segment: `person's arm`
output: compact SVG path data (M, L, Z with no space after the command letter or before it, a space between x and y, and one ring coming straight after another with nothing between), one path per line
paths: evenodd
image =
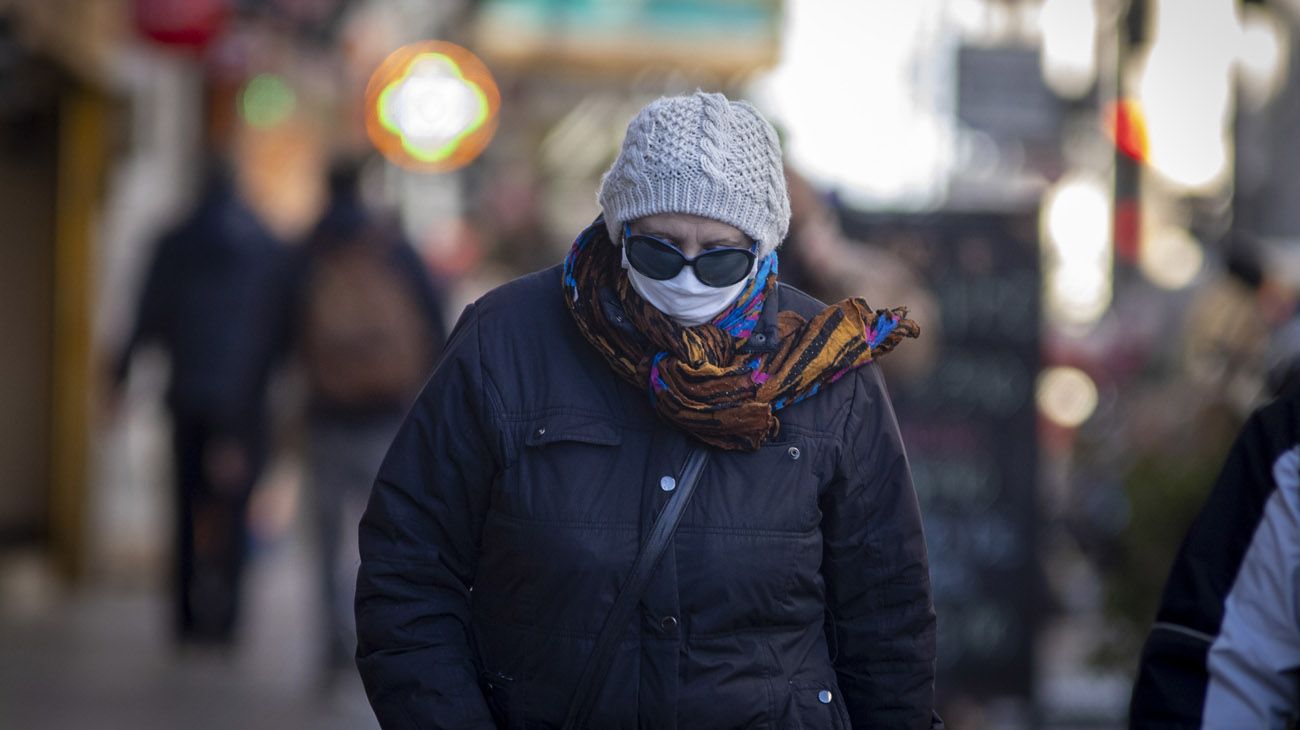
M1300 446L1287 451L1274 463L1273 476L1277 486L1269 500L1226 602L1222 628L1210 651L1208 665L1210 679L1205 698L1202 727L1211 730L1231 730L1235 728L1283 729L1300 717L1300 609L1297 593L1300 589Z
M834 630L835 670L854 727L928 729L938 720L933 714L935 659L935 617L931 595L927 554L917 500L896 419L878 369L870 365L854 375L856 389L839 476L822 497L824 552L822 568Z
M116 389L124 384L129 371L132 356L138 348L151 340L161 337L164 331L166 319L172 308L170 290L175 277L173 260L175 248L171 235L159 239L145 275L130 331L113 364L112 384Z
M478 543L491 485L498 469L498 427L480 364L477 314L472 304L461 317L440 363L401 428L379 472L358 533L361 559L356 592L357 664L372 706L383 728L494 728L479 682L470 637L469 600L477 563Z

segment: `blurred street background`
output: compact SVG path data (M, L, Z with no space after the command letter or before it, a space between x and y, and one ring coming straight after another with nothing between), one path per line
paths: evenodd
M416 284L431 352L466 303L512 277L555 264L598 211L594 194L633 114L652 98L702 88L753 101L780 129L795 215L782 255L782 277L827 301L863 295L873 307L908 305L924 336L884 361L924 511L939 620L939 707L952 730L1122 728L1135 665L1172 559L1244 418L1288 377L1300 351L1300 144L1300 0L0 0L0 728L376 728L347 652L357 510L393 420L382 408L341 408L313 384L300 293L280 277L342 231L381 232L406 253L401 275ZM204 487L180 489L188 473Z

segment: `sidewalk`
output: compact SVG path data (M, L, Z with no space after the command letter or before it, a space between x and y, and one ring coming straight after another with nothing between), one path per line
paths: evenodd
M229 655L194 650L178 651L170 641L167 597L161 592L112 590L92 587L59 597L56 590L29 591L16 596L11 583L0 582L0 728L40 728L44 730L218 730L344 730L377 728L356 673L348 671L328 691L322 687L314 641L318 619L311 561L296 541L287 541L257 556L248 577L246 616L242 644Z

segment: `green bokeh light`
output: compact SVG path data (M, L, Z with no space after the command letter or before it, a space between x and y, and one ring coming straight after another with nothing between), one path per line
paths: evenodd
M296 94L284 78L275 74L265 73L256 76L245 85L239 96L239 106L243 119L251 126L262 128L272 127L284 122L293 114L297 104Z

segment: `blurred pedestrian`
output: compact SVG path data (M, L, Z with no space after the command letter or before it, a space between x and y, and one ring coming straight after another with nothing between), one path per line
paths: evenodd
M357 562L356 530L372 481L408 407L427 378L445 337L440 295L422 261L394 223L368 208L360 196L357 164L343 161L332 169L328 206L291 263L286 301L290 308L281 341L293 348L306 376L307 400L305 471L319 555L319 586L324 609L324 645L327 671L351 666L356 643L352 606Z
M1154 625L1144 647L1130 706L1130 727L1136 730L1171 728L1283 728L1300 717L1300 685L1295 672L1300 669L1300 594L1300 411L1300 390L1291 379L1278 399L1253 413L1237 437L1208 500L1188 532L1171 571Z
M752 106L699 92L652 102L636 116L598 194L603 216L579 235L563 264L505 284L465 309L439 365L384 460L361 525L357 663L382 727L816 727L929 728L932 723L935 624L919 510L896 421L875 360L920 330L903 309L873 311L854 298L829 307L777 281L777 247L788 229L789 205L776 133Z
M183 222L160 239L148 269L131 334L116 363L115 384L119 388L126 379L134 353L148 343L160 344L171 366L166 401L172 417L176 504L174 574L176 637L185 642L232 644L237 626L247 538L246 515L250 494L265 461L265 395L269 360L259 335L283 250L236 191L231 172L223 162L213 160L210 164L197 206Z

